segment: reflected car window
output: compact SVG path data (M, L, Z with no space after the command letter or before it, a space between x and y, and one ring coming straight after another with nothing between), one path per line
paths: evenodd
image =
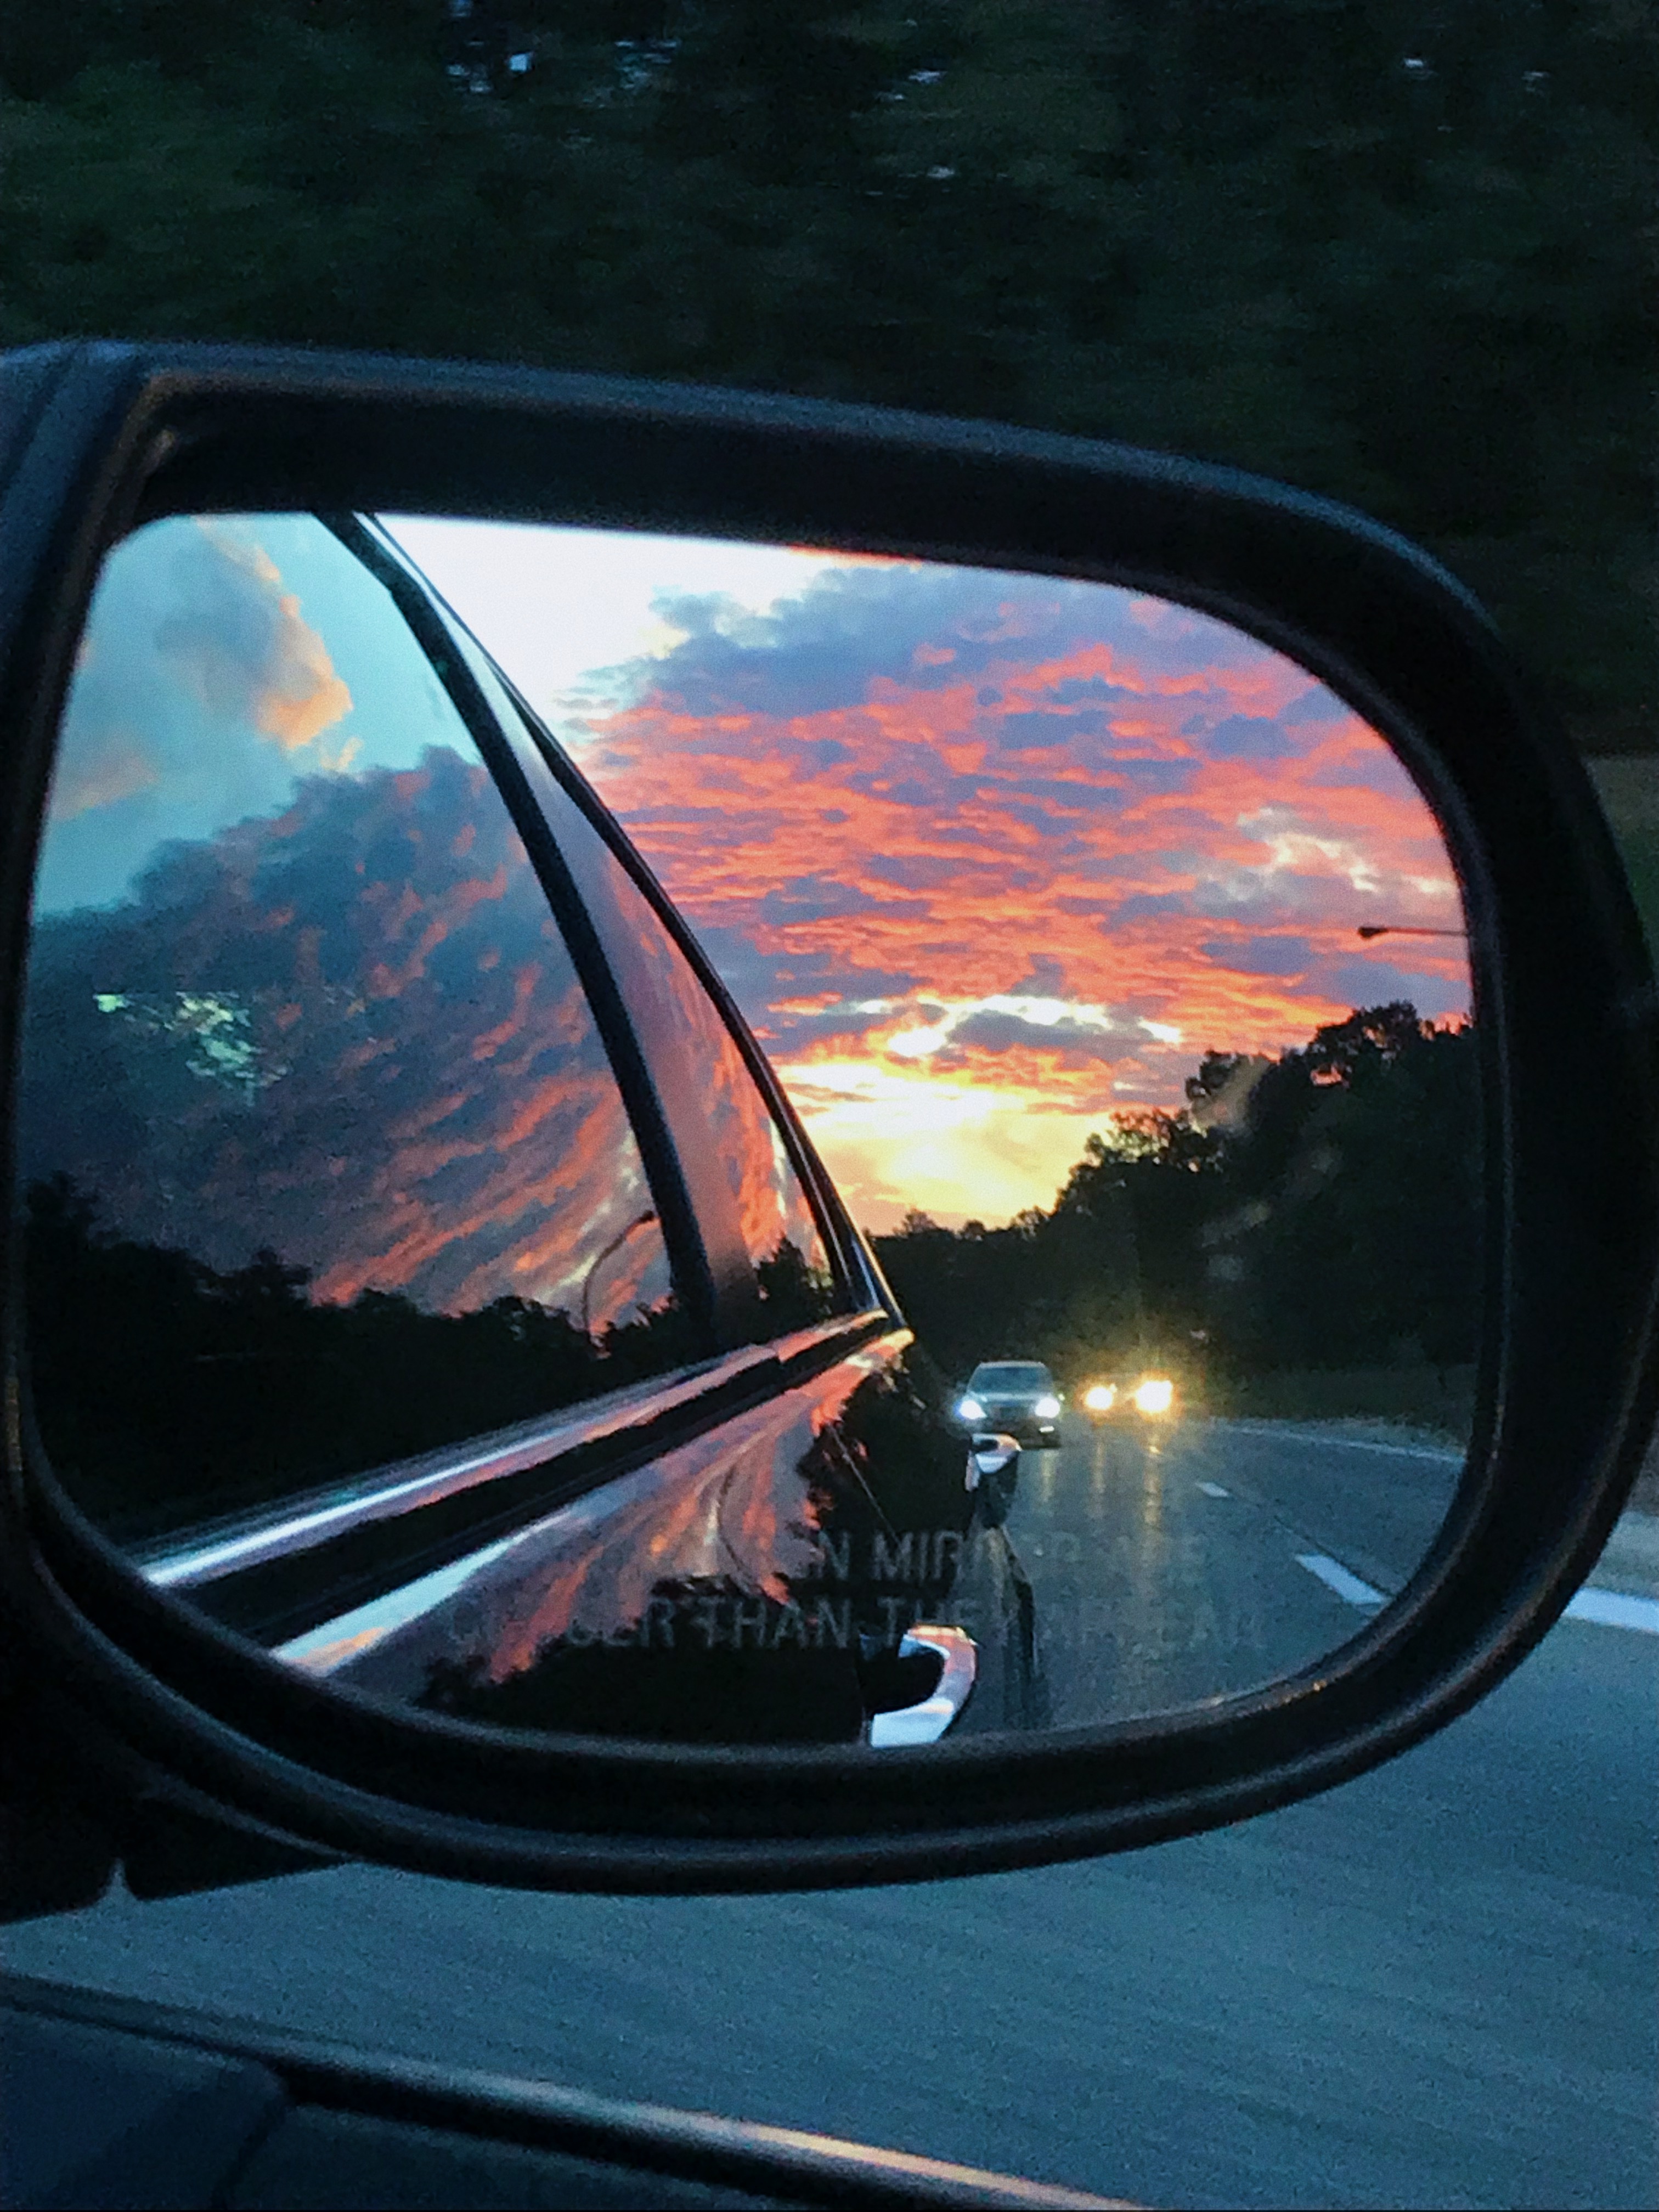
M727 1333L764 1339L825 1318L836 1305L830 1260L812 1210L781 1131L714 1003L644 895L580 809L561 787L550 782L539 793L644 1040L715 1275L727 1292ZM532 739L521 714L477 642L440 601L450 629L496 715L532 750L555 743L544 730Z
M45 1443L88 1510L125 1528L232 1510L532 1417L678 1363L684 1352L653 1196L579 979L503 803L460 720L381 585L314 519L171 520L138 532L107 563L70 702L38 882L22 1060L21 1191L29 1239L33 1392Z
M589 866L603 870L621 927L618 935L634 998L650 1010L649 1026L660 1066L693 1072L701 1089L701 1105L735 1211L738 1237L776 1330L805 1324L830 1310L827 1257L807 1200L784 1146L781 1133L714 1005L637 886L595 836Z

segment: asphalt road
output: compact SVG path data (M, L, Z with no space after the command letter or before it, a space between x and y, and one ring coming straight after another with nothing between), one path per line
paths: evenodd
M962 1724L965 1731L1092 1723L1152 1714L1260 1684L1322 1662L1357 1632L1419 1565L1443 1523L1461 1466L1455 1454L1279 1425L1192 1420L1091 1424L1070 1416L1059 1449L1023 1452L1004 1519L970 1544L952 1613L981 1646L981 1680ZM1035 1629L1036 1662L1024 1656Z
M1433 1741L1329 1796L1225 1832L1104 1862L884 1891L790 1898L667 1900L526 1896L353 1869L144 1906L118 1895L89 1913L4 1931L11 1970L315 2029L368 2045L545 2075L596 2090L812 2127L1172 2206L1653 2206L1659 2193L1654 2136L1659 1984L1659 1636L1569 1620L1498 1693Z

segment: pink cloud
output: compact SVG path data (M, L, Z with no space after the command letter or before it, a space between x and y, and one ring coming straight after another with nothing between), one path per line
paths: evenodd
M593 720L579 757L687 915L715 949L748 1015L799 1085L804 1071L866 1061L1005 1095L1011 1111L1106 1115L1132 1094L1179 1104L1181 1079L1205 1048L1273 1052L1347 1012L1373 972L1379 998L1395 997L1401 957L1431 1012L1467 1007L1467 966L1455 940L1383 940L1370 956L1355 933L1366 921L1459 927L1462 910L1437 826L1385 743L1290 661L1203 618L1183 615L1161 635L1154 606L1100 589L1099 635L1042 580L996 580L1003 596L986 606L987 579L969 577L971 619L945 620L938 574L896 568L861 585L872 628L886 623L863 681L848 680L843 654L797 653L787 613L732 675L731 641L694 636L661 663L636 701ZM1038 1023L1000 1049L894 1054L894 1040L928 1035L927 1002L950 1010L1012 993L1039 957L1066 1005L1110 1010L1112 1048L1079 1054ZM930 586L909 633L900 618L919 573ZM1176 1044L1148 1036L1144 1022L1180 1033ZM873 1110L864 1156L882 1140Z

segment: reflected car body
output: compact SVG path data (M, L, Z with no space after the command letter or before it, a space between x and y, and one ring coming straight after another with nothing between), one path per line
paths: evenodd
M520 1729L721 1744L931 1741L967 1704L975 1659L951 1593L990 1509L965 1484L963 1446L885 1283L744 1021L649 870L565 752L386 534L364 523L256 515L210 533L171 522L130 539L107 568L88 635L129 637L132 604L160 592L170 619L228 604L252 620L268 572L301 589L319 652L365 653L363 744L264 786L252 809L237 775L269 768L270 744L234 715L148 785L162 868L125 895L120 866L47 834L23 1053L21 1156L32 1332L32 1421L65 1487L153 1584L312 1676L382 1701ZM157 744L179 720L179 678L165 659L143 670L132 710ZM63 773L97 757L99 699L73 696Z
M512 1728L727 1743L859 1741L873 1719L936 1698L943 1656L912 1637L945 1620L977 1510L963 1477L962 1450L909 1368L908 1332L879 1324L860 1340L831 1322L723 1364L731 1412L710 1428L538 1513L520 1513L509 1534L477 1541L502 1516L494 1494L521 1492L526 1447L544 1486L554 1437L506 1438L469 1467L393 1467L329 1506L315 1496L246 1524L172 1545L145 1560L149 1578L270 1644L289 1664L374 1698ZM608 1419L612 1449L643 1443L671 1408L657 1389L586 1414L580 1431ZM475 1534L441 1570L421 1572L422 1520L459 1505ZM307 1595L303 1629L283 1600L302 1564Z
M1006 1432L1025 1443L1046 1446L1057 1444L1064 1401L1048 1367L1037 1361L988 1361L976 1366L954 1406L954 1419L966 1433L989 1431Z

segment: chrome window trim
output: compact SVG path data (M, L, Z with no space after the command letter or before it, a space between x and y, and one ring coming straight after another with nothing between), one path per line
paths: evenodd
M618 1537L633 1557L642 1514L661 1527L663 1516L673 1517L690 1491L702 1493L698 1523L713 1501L707 1477L716 1475L717 1518L739 1468L760 1460L772 1465L786 1438L798 1439L803 1415L817 1432L827 1381L848 1399L863 1380L900 1357L909 1334L888 1328L750 1403L699 1435L666 1444L610 1481L564 1498L502 1535L429 1572L393 1583L364 1602L325 1613L305 1632L270 1648L273 1656L319 1679L337 1678L357 1693L404 1706L418 1703L434 1662L465 1657L470 1640L476 1656L493 1656L504 1623L522 1626L524 1592L558 1583L577 1556L602 1557ZM917 1725L933 1724L930 1741L942 1735L961 1709L974 1680L973 1646L963 1631L923 1628L914 1650L940 1650L945 1670ZM759 1574L722 1529L717 1541L726 1560L720 1571L751 1597L765 1591L766 1572L780 1564L764 1540ZM600 1639L611 1645L618 1639L609 1629ZM637 1620L613 1625L632 1632Z
M884 1309L866 1309L766 1343L740 1349L664 1381L647 1379L571 1407L319 1487L272 1509L202 1526L137 1553L132 1563L154 1588L181 1592L205 1587L281 1559L297 1556L376 1522L393 1518L540 1466L554 1479L559 1464L579 1452L611 1443L612 1461L623 1461L659 1425L672 1424L672 1437L652 1441L660 1449L696 1427L706 1401L725 1397L747 1378L758 1385L765 1370L776 1370L774 1387L754 1395L769 1395L811 1375L894 1324ZM600 1467L583 1491L613 1479L615 1467ZM737 1409L721 1402L716 1420Z

